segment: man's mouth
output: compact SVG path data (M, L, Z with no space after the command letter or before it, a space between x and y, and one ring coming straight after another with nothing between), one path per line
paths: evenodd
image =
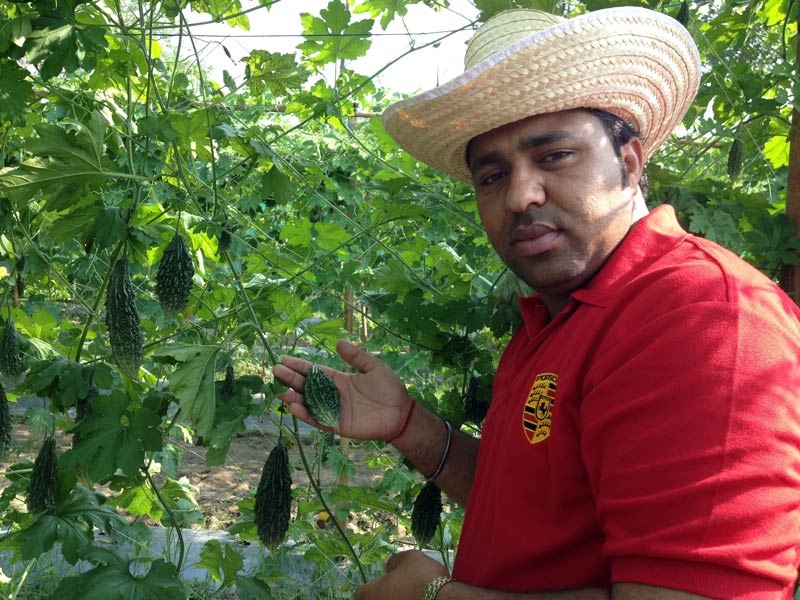
M552 249L558 241L561 236L560 230L548 224L542 223L535 223L516 229L513 233L511 239L511 245L513 250L517 255L525 257L538 255L546 252Z

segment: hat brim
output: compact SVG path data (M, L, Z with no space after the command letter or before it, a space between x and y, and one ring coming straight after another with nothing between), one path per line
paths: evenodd
M648 158L660 147L684 116L697 92L700 76L699 55L688 31L673 18L644 8L625 7L607 9L585 14L544 29L515 42L443 85L387 107L382 118L385 129L403 148L419 160L463 181L471 182L465 158L467 144L475 136L533 115L577 108L595 108L605 110L626 120L640 132L645 153Z

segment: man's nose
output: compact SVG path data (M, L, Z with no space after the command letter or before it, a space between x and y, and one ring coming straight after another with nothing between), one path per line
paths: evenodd
M543 183L538 175L527 170L523 170L512 173L506 195L506 205L509 210L513 212L524 212L531 204L539 206L545 203L546 197Z

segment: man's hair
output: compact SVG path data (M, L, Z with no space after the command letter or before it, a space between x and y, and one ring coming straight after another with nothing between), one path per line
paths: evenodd
M604 128L611 142L615 153L618 158L621 158L621 147L635 138L640 138L640 134L631 124L617 116L601 109L591 108L584 108L583 110L597 118ZM649 189L649 178L644 170L639 182L639 186L645 199L647 198ZM623 187L628 185L628 175L627 170L623 163L622 168L622 183Z

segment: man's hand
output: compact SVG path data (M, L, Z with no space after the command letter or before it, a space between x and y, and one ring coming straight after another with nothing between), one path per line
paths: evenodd
M338 431L341 435L355 439L389 441L397 435L411 407L411 401L404 383L386 364L349 342L340 339L337 345L337 351L345 362L357 369L359 373L347 373L324 367L320 367L332 378L340 393L341 402L340 419ZM303 396L306 375L312 364L308 361L292 357L286 357L273 369L274 377L291 388L277 397L289 406L289 411L299 419L324 430L310 415Z
M448 570L439 563L418 550L409 550L391 556L386 563L386 574L371 581L359 587L356 592L355 600L419 600L422 596L428 583L439 576L449 576Z

